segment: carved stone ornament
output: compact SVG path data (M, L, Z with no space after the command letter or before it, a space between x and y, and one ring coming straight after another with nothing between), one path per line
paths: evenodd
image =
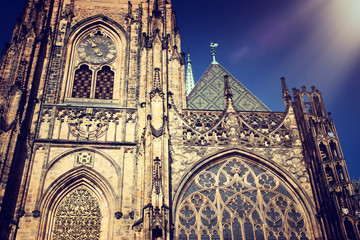
M284 113L256 113L234 112L211 112L191 110L192 111L183 111L181 118L184 120L183 129L183 144L189 146L209 146L234 145L240 144L249 147L292 147L297 137L297 133L287 126L285 121L286 117Z
M161 161L157 156L154 160L153 173L153 185L156 194L160 194L160 192L162 185L162 176L161 172L162 170Z
M132 219L134 219L134 211L132 211L129 213L129 217Z
M151 131L154 137L158 138L159 137L163 135L164 131L164 125L162 125L159 129L155 129L151 124Z
M40 215L40 211L39 210L36 210L32 211L32 214L34 218L38 218Z
M80 153L76 153L75 160L75 167L80 166L86 166L93 167L94 165L94 154L89 152L78 152Z
M150 97L150 99L152 99L158 94L161 99L165 99L164 98L165 95L163 91L158 88L156 88L149 93Z
M104 121L100 120L95 121L86 117L82 117L82 118L75 119L69 123L70 132L75 136L80 139L83 140L87 140L101 137L107 131L108 127L108 123Z
M25 215L25 211L21 209L19 209L18 208L17 213L19 217L23 217Z
M53 240L74 239L87 239L96 240L100 239L101 218L101 214L98 202L87 190L83 189L78 189L69 194L60 204L57 210L53 233Z
M102 109L73 107L65 108L62 107L57 110L57 119L64 122L67 121L69 127L70 133L74 136L79 140L93 140L101 138L108 130L109 122L115 122L125 114L132 116L132 111L118 110L108 109L104 110Z
M123 215L123 213L119 211L117 212L115 212L115 218L117 219L121 219Z
M140 233L143 229L143 223L142 219L138 220L132 227L132 228L135 232Z

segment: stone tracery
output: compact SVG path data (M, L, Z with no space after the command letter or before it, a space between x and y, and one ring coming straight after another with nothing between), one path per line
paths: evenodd
M87 190L83 189L78 189L73 192L67 197L61 203L57 211L56 216L53 234L53 240L67 239L80 240L96 240L100 239L101 215L99 205L97 201Z
M176 236L180 240L192 239L310 239L308 221L302 208L296 198L292 195L284 184L273 174L250 163L246 163L237 157L232 157L221 163L200 171L190 182L184 192L177 209L175 222Z
M288 128L284 120L286 116L284 113L262 112L253 113L241 112L225 112L188 111L184 111L181 117L182 117L186 124L183 125L183 142L185 145L192 146L197 145L204 146L227 145L232 144L236 145L241 144L250 147L262 147L277 146L290 147L292 146L295 132Z

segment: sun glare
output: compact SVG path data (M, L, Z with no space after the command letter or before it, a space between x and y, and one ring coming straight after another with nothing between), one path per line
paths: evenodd
M315 80L324 86L318 86L328 90L334 95L338 94L345 85L349 83L344 80L349 73L356 67L355 65L360 55L360 0L321 0L315 5L313 1L309 1L307 5L303 4L298 11L302 13L302 17L306 16L312 20L313 30L306 35L306 39L300 47L297 53L293 58L295 62L302 63L304 58L311 56L307 62L308 66L304 70L303 77L312 81L315 75ZM304 55L304 52L310 52L310 55ZM304 17L302 21L306 21ZM314 82L317 86L318 83Z

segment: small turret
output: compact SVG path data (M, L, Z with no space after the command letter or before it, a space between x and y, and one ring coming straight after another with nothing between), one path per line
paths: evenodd
M190 53L188 53L187 67L186 72L186 95L189 95L193 88L194 88L195 84L192 68L192 63L190 57Z
M281 78L282 90L283 97L285 104L286 108L288 108L291 103L291 96L290 94L287 86L285 77L281 77L280 80Z
M312 85L311 91L307 91L305 86L301 86L301 90L294 88L294 100L293 105L295 114L299 124L299 128L303 144L304 154L307 160L308 169L311 177L315 196L318 202L319 216L323 220L327 239L359 239L354 230L353 222L357 222L359 211L358 204L354 204L354 193L339 142L334 123L331 118L331 115L326 113L324 102L321 93ZM289 97L285 83L285 79L281 79L283 87L283 94L286 105Z

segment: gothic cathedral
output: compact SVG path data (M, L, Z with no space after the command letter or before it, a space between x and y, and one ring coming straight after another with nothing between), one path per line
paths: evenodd
M195 86L191 74L191 61L181 51L181 38L170 0L27 0L23 13L13 31L11 42L4 51L0 65L0 239L39 240L166 240L215 240L262 239L271 240L360 239L359 207L355 197L335 127L330 115L326 112L321 93L315 87L294 89L291 97L284 78L281 79L285 112L272 112L220 64L215 59L216 44L212 44L214 60Z

